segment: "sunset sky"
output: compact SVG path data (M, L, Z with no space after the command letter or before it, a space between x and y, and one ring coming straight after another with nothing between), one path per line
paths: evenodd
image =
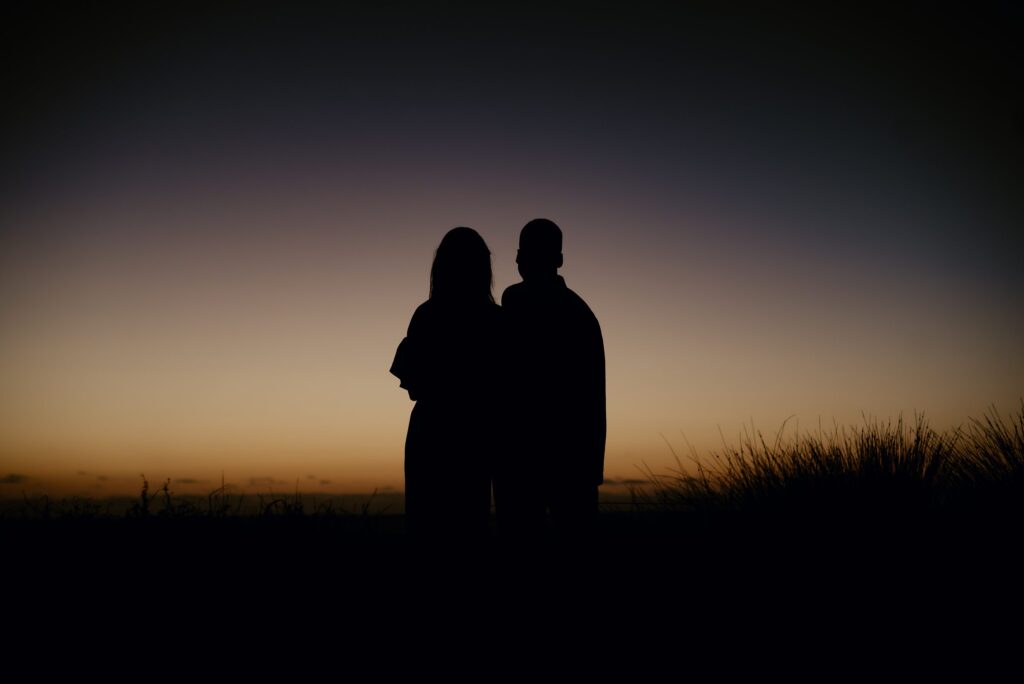
M432 253L448 228L477 228L494 254L495 296L518 279L514 262L518 230L533 217L549 217L563 228L566 283L588 301L603 327L607 361L609 478L637 478L641 463L665 469L686 439L701 453L733 441L747 424L773 435L787 417L802 431L924 412L936 428L953 427L993 405L1013 411L1024 397L1024 204L1021 10L1008 3L918 3L897 12L889 4L824 3L817 9L720 9L725 3L697 3L688 11L647 3L423 8L411 3L369 3L328 9L299 2L283 10L252 2L214 11L205 3L136 3L95 8L14 3L3 8L4 91L0 203L0 498L42 491L99 495L136 491L140 472L181 492L208 491L224 477L241 488L350 492L402 487L403 444L412 402L387 370L414 308L426 298Z

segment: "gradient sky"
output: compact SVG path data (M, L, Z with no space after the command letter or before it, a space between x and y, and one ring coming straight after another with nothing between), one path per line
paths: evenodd
M172 477L177 491L206 491L224 476L241 487L354 491L402 487L402 450L411 403L387 370L413 310L426 297L432 252L450 227L469 225L482 234L494 254L495 294L514 281L517 232L526 221L543 215L563 226L566 282L587 300L603 325L608 368L608 477L636 478L641 462L663 469L685 436L700 452L734 440L746 424L773 434L790 415L802 430L923 411L937 428L953 427L992 404L1010 411L1024 397L1024 246L1022 12L1008 3L880 5L826 2L827 9L720 9L723 5L588 4L428 11L398 2L332 9L291 2L287 11L252 2L214 11L204 3L104 4L102 9L9 2L3 10L4 103L0 186L0 496L43 490L100 494L134 490L143 471L153 482Z

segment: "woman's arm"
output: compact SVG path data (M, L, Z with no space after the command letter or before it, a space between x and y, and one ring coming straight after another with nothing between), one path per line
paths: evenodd
M409 391L410 399L416 400L415 368L417 364L414 360L414 341L409 337L405 337L400 343L389 372L400 379L400 387Z
M425 310L425 304L418 307L411 320L406 337L400 342L389 372L400 379L400 387L408 391L411 399L415 401L419 398L422 383L423 367L423 333Z

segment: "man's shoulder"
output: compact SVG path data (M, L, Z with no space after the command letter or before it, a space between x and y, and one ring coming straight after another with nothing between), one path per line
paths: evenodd
M565 291L565 297L568 305L575 309L581 316L591 319L597 324L597 318L588 304L579 294L566 286Z
M584 299L578 293L567 286L564 290L566 299L571 302L571 305L586 309L589 313L590 308Z
M515 303L522 299L524 292L524 283L520 282L509 286L502 292L501 301L502 306L507 306L510 302Z
M521 305L527 307L539 307L553 311L561 312L568 316L581 317L597 320L591 309L584 299L577 293L564 284L564 280L559 279L560 285L556 287L550 287L539 289L524 282L516 283L507 287L504 291L501 298L502 306L514 308Z

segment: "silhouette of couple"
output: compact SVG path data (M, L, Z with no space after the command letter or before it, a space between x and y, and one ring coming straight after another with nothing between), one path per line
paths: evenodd
M494 302L490 251L481 236L469 227L454 228L445 235L437 249L431 270L429 299L417 308L391 368L414 402L405 446L406 516L409 531L420 538L483 536L489 529L492 486L499 533L521 538L542 534L549 525L558 531L585 532L592 528L597 514L598 488L602 481L606 429L604 348L599 323L583 299L567 287L557 270L563 265L561 229L548 219L535 219L522 228L516 262L523 281L505 289L500 307Z

